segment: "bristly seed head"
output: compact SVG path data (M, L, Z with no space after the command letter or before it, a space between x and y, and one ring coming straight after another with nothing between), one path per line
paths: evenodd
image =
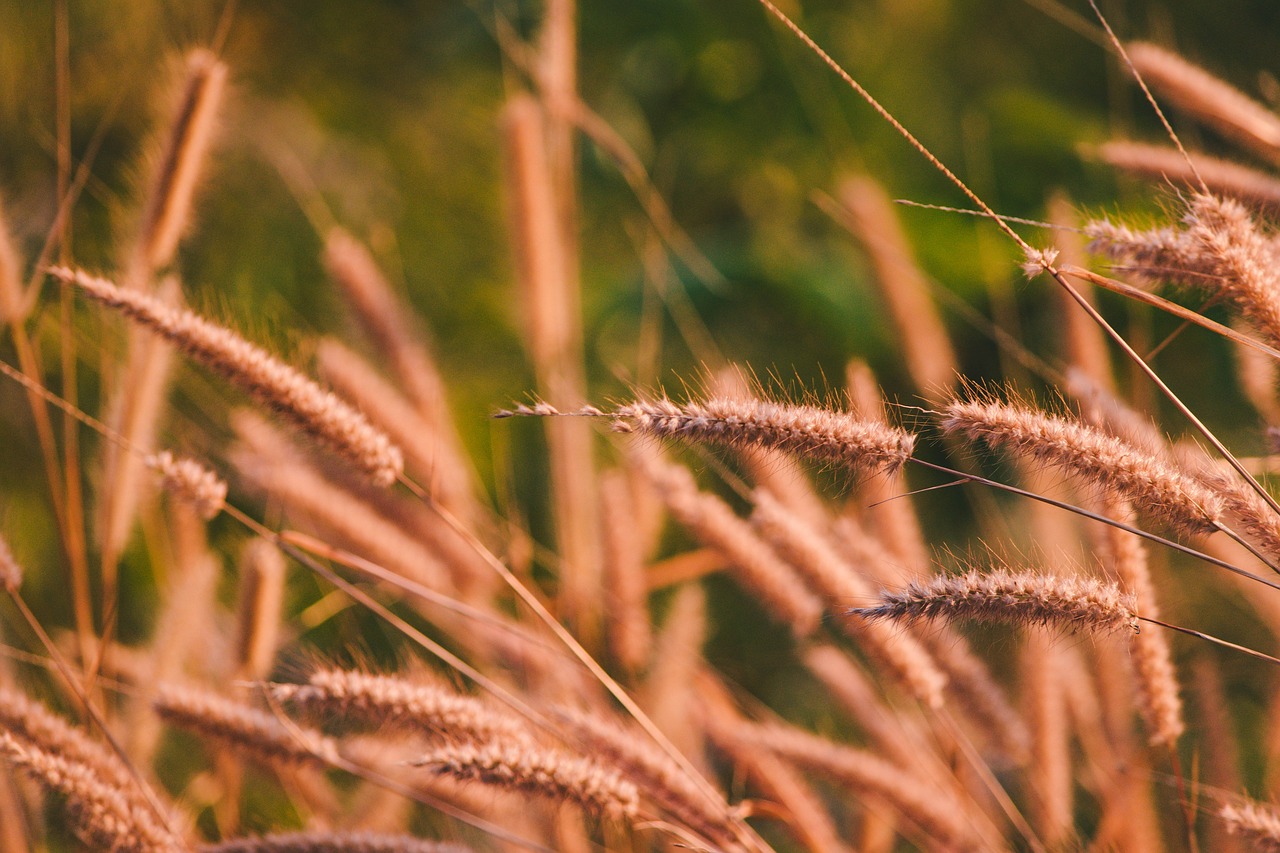
M588 759L553 750L544 750L530 745L493 743L484 745L464 744L442 746L411 763L461 780L472 780L499 787L574 802L592 812L611 817L634 818L638 812L639 796L636 786L613 770Z
M1037 625L1057 625L1073 630L1102 633L1123 629L1138 633L1139 625L1135 599L1114 584L1089 577L1063 577L1033 572L998 569L988 573L973 571L957 576L940 576L926 582L914 582L899 592L883 591L880 605L849 609L848 614L874 619L890 619L910 622L938 619L973 619L981 621Z
M403 473L403 453L382 431L371 425L364 415L295 369L229 329L209 321L192 312L174 308L140 292L122 289L108 280L64 267L50 268L49 273L64 282L75 285L88 297L117 311L176 345L187 355L221 375L368 474L376 485L389 486Z
M1176 528L1195 534L1210 534L1218 530L1223 508L1222 500L1208 488L1164 460L1159 459L1121 439L1073 419L1050 415L1028 405L1005 403L994 399L954 400L943 409L941 426L945 432L984 442L992 448L1010 450L1018 455L1056 466L1102 488L1106 493L1127 498L1143 513L1157 517Z
M622 433L636 432L662 438L672 437L742 448L758 447L775 449L809 460L836 464L862 472L896 470L911 456L917 436L894 427L862 419L842 411L807 405L792 405L747 397L717 398L678 404L665 397L654 401L637 401L607 413L591 405L565 413L542 401L497 412L495 418L547 416L611 417L613 430Z
M1028 246L1025 251L1025 260L1021 267L1028 280L1033 279L1053 266L1057 259L1059 253L1057 249L1053 247L1037 249Z
M162 488L192 505L203 519L210 520L218 515L225 503L228 491L227 483L210 470L193 459L176 457L168 450L145 457L145 464L160 475Z

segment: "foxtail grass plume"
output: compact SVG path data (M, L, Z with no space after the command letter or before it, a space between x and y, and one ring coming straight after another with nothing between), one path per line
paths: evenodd
M315 669L305 685L276 684L271 686L272 695L297 707L362 722L379 730L409 731L453 742L480 742L492 740L515 743L529 739L527 727L518 719L506 714L475 697L459 694L440 685L410 681L404 678L359 670L327 668Z
M842 412L805 405L792 405L757 399L714 398L680 405L664 398L653 402L641 401L619 408L613 415L614 430L738 447L757 447L774 448L808 460L835 464L857 471L895 470L909 458L914 447L915 436L893 427L861 420Z
M287 726L271 714L201 688L171 684L162 686L154 701L155 712L169 724L190 730L202 737L243 753L267 764L326 766L336 760L338 753L336 743L319 733L296 725Z
M362 414L291 367L227 329L186 310L172 308L151 297L121 288L107 280L61 266L49 270L56 278L75 285L94 301L114 309L167 339L197 361L221 375L368 474L374 483L385 486L394 482L403 472L403 454L382 432L374 428Z
M524 744L499 743L479 744L461 744L442 746L414 760L412 764L435 773L562 801L572 802L591 812L612 818L634 819L639 813L639 798L636 786L623 778L615 771L586 758Z
M1221 807L1218 816L1226 826L1229 834L1241 838L1251 845L1251 849L1265 853L1280 853L1280 814L1273 807L1250 801L1238 803L1229 803Z
M839 198L848 213L850 229L864 246L875 271L874 279L885 302L901 342L905 364L918 390L931 402L953 389L959 377L958 358L930 293L930 282L916 262L892 201L885 189L870 176L857 176L844 181L839 188Z
M60 795L64 800L70 827L90 849L115 851L119 853L180 853L187 849L178 836L162 824L144 805L129 798L119 787L95 772L94 768L59 752L21 739L6 731L0 731L0 756L13 765L24 770L43 787Z
M804 459L842 466L860 472L897 470L911 455L916 436L894 427L860 419L840 411L805 405L793 405L752 398L713 398L681 404L663 398L653 401L637 401L607 413L592 407L565 414L544 403L502 411L497 416L553 416L562 414L611 417L614 431L742 448L773 448Z
M1141 511L1189 533L1208 534L1218 530L1223 501L1199 482L1168 463L1094 427L1072 419L1049 415L1029 406L1008 404L993 400L955 400L942 409L942 428L948 433L959 433L971 440L980 440L993 448L1010 450L1024 457L1047 463L1076 475L1107 492L1127 498Z
M214 135L213 131L227 76L227 66L208 50L196 49L187 56L186 77L173 122L149 190L147 206L143 214L140 238L136 247L137 261L148 271L159 269L171 261L190 218L189 213L207 151Z
M1099 634L1122 630L1138 633L1139 625L1135 599L1114 584L1088 577L1063 577L1033 572L997 569L988 573L975 571L913 583L900 591L886 591L881 594L881 603L874 606L849 609L849 615L865 618L912 622L940 619L954 621L967 619L1009 624L1059 626L1076 631Z
M817 629L823 612L822 602L810 592L794 571L723 501L715 495L700 491L691 473L685 467L653 461L645 470L674 517L705 545L721 553L732 565L735 578L755 595L768 612L781 623L789 625L797 637L807 636Z
M1220 296L1229 302L1272 344L1280 343L1280 278L1274 270L1270 237L1241 202L1199 192L1189 199L1181 228L1161 227L1140 232L1105 220L1090 222L1085 228L1092 240L1091 248L1121 263L1126 271L1149 282L1167 282Z
M225 504L228 488L226 482L194 459L179 457L168 451L146 456L145 463L160 476L162 488L190 504L203 519L209 520L217 516Z

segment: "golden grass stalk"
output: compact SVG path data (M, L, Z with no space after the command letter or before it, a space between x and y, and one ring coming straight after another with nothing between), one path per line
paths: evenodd
M1027 706L1026 716L1032 731L1030 764L1028 770L1032 801L1030 817L1040 839L1051 849L1063 849L1074 833L1073 806L1074 783L1072 769L1062 656L1054 639L1043 633L1036 632L1028 636L1021 651L1021 681Z
M1118 169L1149 179L1162 185L1172 182L1199 190L1202 179L1211 192L1237 200L1259 210L1274 213L1280 212L1280 180L1271 175L1236 163L1195 152L1186 157L1176 148L1115 139L1098 146L1093 153L1102 161Z
M1162 822L1147 778L1153 772L1149 761L1139 752L1125 753L1124 772L1116 775L1112 783L1104 792L1104 813L1093 841L1103 849L1110 847L1138 853L1164 853L1167 849L1162 830Z
M598 756L636 785L642 795L684 825L712 843L724 847L737 845L738 835L733 823L733 811L721 794L713 797L709 791L692 783L687 775L664 753L657 749L642 731L596 714L568 709L558 709L556 715L567 727L573 743L585 752Z
M908 562L892 551L851 513L847 512L831 523L830 534L845 561L870 583L883 586L904 584L914 577L934 571L932 562L928 560L920 564Z
M530 739L529 729L522 721L500 711L476 697L459 694L442 686L359 670L320 668L311 673L306 685L275 684L269 688L273 696L305 710L371 726L381 731L408 731L456 742L501 741L514 744Z
M29 794L20 781L11 774L5 774L0 780L0 850L4 853L28 853L33 846L35 833L28 825L27 812L31 797L22 795ZM12 667L8 661L2 661L0 665L0 688L12 687L13 677Z
M702 650L707 638L708 622L706 593L699 583L684 583L676 589L671 599L664 622L655 642L651 662L640 697L643 707L660 730L685 752L695 755L700 747L700 732L691 723L691 707L694 700L692 684L694 675L702 664Z
M840 199L850 212L854 232L866 247L875 270L875 278L902 343L906 365L916 387L927 400L943 399L955 385L959 375L957 360L949 338L931 297L927 280L917 265L890 199L881 186L871 178L859 176L845 181L840 188Z
M946 849L975 851L987 848L971 823L974 818L974 811L943 790L867 751L843 745L796 728L779 724L743 726L743 739L863 796L878 798Z
M1218 814L1230 834L1240 837L1250 844L1252 849L1264 853L1280 853L1280 815L1272 806L1250 801L1237 803L1229 803L1222 806Z
M158 821L146 804L130 798L116 780L104 778L94 766L71 758L54 744L49 748L15 736L11 731L0 731L0 757L21 768L44 787L63 796L71 827L84 843L93 849L117 851L121 853L178 853L188 849L181 839Z
M789 626L798 637L807 636L818 627L823 609L821 601L810 593L791 568L776 555L765 542L717 496L699 490L690 472L683 467L664 463L655 463L648 466L649 475L673 516L706 546L721 552L730 563L736 580L758 597L762 606L778 621Z
M1135 69L1150 86L1178 107L1221 132L1273 160L1280 157L1280 119L1272 111L1221 80L1173 53L1150 43L1134 42L1125 47Z
M1095 322L1079 307L1065 290L1059 288L1054 290L1058 300L1063 338L1061 348L1073 368L1080 371L1094 383L1109 391L1113 388L1108 342L1105 335ZM1087 248L1083 236L1076 232L1079 216L1067 199L1059 194L1049 200L1049 218L1057 228L1054 234L1054 245L1063 266L1071 265L1088 268ZM1092 286L1086 282L1074 282L1077 292L1093 303Z
M1030 736L1024 720L1011 704L1007 692L996 679L989 665L974 652L967 639L948 625L939 625L920 633L920 638L948 678L949 697L963 710L966 720L986 738L987 745L1016 764L1023 764L1029 754Z
M908 622L967 619L1020 625L1059 626L1073 631L1101 634L1124 630L1138 634L1139 624L1134 597L1114 584L1087 577L1064 577L1034 572L997 569L987 573L972 571L953 576L940 576L927 581L913 583L901 591L884 591L879 605L849 609L849 613L866 618Z
M814 489L802 460L773 448L739 446L734 451L752 482L758 487L765 488L779 500L798 513L816 518L825 515L826 511L822 500ZM753 380L746 372L745 368L738 365L731 365L715 373L708 396L729 399L750 399L754 397Z
M478 620L452 618L442 623L455 625L453 636L477 658L502 668L515 675L531 695L555 696L576 695L589 702L601 700L602 686L568 654L558 649L548 635L537 626L527 625L509 617Z
M270 674L278 646L287 571L285 560L277 547L266 539L258 538L249 542L242 551L239 574L240 584L236 622L234 655L236 670L242 679L261 680Z
M370 769L385 779L393 780L402 794L408 794L413 805L415 795L423 794L433 802L442 802L471 814L499 823L504 829L529 838L537 838L546 830L546 811L517 793L473 784L447 775L427 774L411 770L406 763L406 758L420 754L425 748L418 738L400 733L393 738L381 738L373 735L349 737L343 741L343 756L358 766Z
M397 381L423 421L430 425L431 449L430 483L434 496L457 516L468 521L475 517L474 475L453 422L445 385L437 365L421 335L414 330L410 319L414 313L387 281L364 245L340 228L333 228L326 237L323 260L330 277L338 284L376 350L385 358ZM412 453L423 441L419 439L406 451ZM340 383L343 377L330 374L331 382ZM376 418L379 410L371 409L370 414ZM339 391L348 386L339 383Z
M362 502L361 518L371 515L399 529L401 536L395 542L401 545L410 538L416 543L388 565L397 566L425 550L433 562L442 563L461 590L473 598L484 599L500 581L466 538L465 532L450 526L440 514L408 494L376 487L365 477L343 465L324 465L323 475L310 458L265 419L247 410L232 413L232 426L248 451L238 456L233 450L232 460L251 466L244 477L251 487L270 490L268 478L277 462L285 472L306 472L317 479L318 495L301 497L291 510L337 540L347 542L359 549L368 537L351 524L327 526L320 523L336 514L325 505L344 506ZM286 508L291 508L289 493L277 495Z
M818 530L787 509L766 492L757 489L753 496L755 504L752 521L763 537L801 576L819 596L835 609L874 597L874 590L843 558ZM910 635L885 624L842 619L838 625L871 656L894 676L907 691L928 707L942 708L946 678L923 647Z
M0 206L0 324L21 323L27 314L25 292L22 275L23 271L21 257L13 241L2 206Z
M865 520L892 553L905 565L921 571L929 565L929 556L919 519L910 500L896 499L908 490L904 469L883 472L880 476L864 478L859 485L858 502ZM846 366L846 385L851 405L850 412L861 419L889 426L884 398L875 377L865 362L854 360Z
M188 54L183 86L170 127L148 187L145 205L123 281L131 289L150 290L153 273L171 262L188 223L196 186L210 145L228 68L209 50L197 49ZM171 372L173 349L164 341L147 337L134 330L129 334L128 353L113 396L111 422L128 444L148 453L153 450ZM106 481L111 484L102 501L99 525L108 587L113 586L116 563L133 524L140 498L142 466L136 457L111 444L105 448L104 467ZM166 281L160 297L171 304L177 301L179 286L173 279Z
M385 353L410 397L420 409L423 417L429 419L436 417L447 408L443 382L435 365L418 336L410 327L408 318L414 316L406 303L396 294L365 246L348 232L336 226L326 234L322 260L331 279L338 284L362 325L380 353Z
M1152 744L1172 748L1185 729L1178 684L1167 636L1160 632L1151 630L1138 633L1131 641L1132 660L1136 670L1139 706L1147 723L1149 739ZM1136 606L1146 618L1159 618L1155 587L1151 577L1145 548L1138 538L1124 531L1108 526L1104 534L1109 544L1110 566L1123 588L1133 596ZM1108 501L1108 516L1126 521L1132 512L1124 501Z
M722 746L734 761L739 772L743 771L768 800L778 803L785 811L783 817L789 829L807 849L827 853L844 853L853 849L844 843L841 833L821 796L795 767L771 753L756 749L754 744L739 738Z
M195 512L204 520L211 520L221 511L225 503L228 489L227 484L213 472L194 459L176 456L168 450L146 456L143 463L159 475L162 488L191 505Z
M443 745L412 761L413 765L461 780L478 782L499 788L577 804L589 812L613 819L635 819L639 813L639 797L637 788L614 769L587 758L528 744L495 742L487 744L455 744Z
M172 831L177 822L173 809L142 781L138 774L114 752L36 701L14 689L0 686L0 737L7 739L0 752L16 764L24 765L42 785L65 795L74 822L86 821L88 830L96 832L123 821L121 833L127 834L133 821L141 835L140 844L151 844L167 838L173 844L179 843ZM143 850L173 850L179 847L144 847ZM106 812L95 818L101 808Z
M568 114L549 113L529 95L519 95L508 101L503 118L511 233L525 321L526 345L542 395L554 406L582 406L586 397L581 321L581 303L571 211L575 205L571 172L563 171L570 161ZM599 634L602 569L591 428L578 419L559 419L546 424L557 540L563 566L558 598L562 610L590 647ZM548 139L561 139L562 146L548 145ZM570 108L575 99L560 106Z
M111 485L103 492L98 508L97 523L105 570L109 577L115 572L117 560L125 547L143 497L147 466L140 455L125 448L135 448L143 454L152 454L162 421L174 359L174 349L172 344L132 327L128 336L128 352L109 403L109 422L120 434L122 442L106 444L103 449L103 481ZM178 304L180 287L177 280L169 277L160 288L156 296L166 304Z
M1148 417L1136 411L1119 398L1114 392L1079 368L1071 367L1065 372L1063 388L1077 403L1089 422L1128 443L1140 448L1145 453L1163 460L1169 460L1173 458L1169 441L1156 424Z
M863 472L896 470L911 456L916 436L892 427L862 420L842 412L805 405L792 405L757 399L712 398L680 405L664 398L656 401L639 401L622 407L612 414L614 430L662 438L673 437L697 443L710 443L742 448L773 448L808 460L832 464Z
M122 289L109 281L65 268L55 268L50 272L64 282L75 284L89 297L155 332L213 371L219 373L291 423L368 474L379 485L391 485L403 472L402 452L380 431L375 429L363 415L291 367L227 329L186 310L175 309L151 297Z
M145 275L166 265L171 261L183 232L189 222L189 213L202 166L212 139L215 121L225 85L227 68L210 50L196 49L186 59L186 77L176 113L163 147L158 167L151 181L136 247L136 263L145 267L138 274Z
M274 715L202 688L167 684L161 686L154 701L155 712L168 724L189 730L202 738L230 748L268 765L326 767L337 759L338 751L336 743L319 732L293 724L286 725Z
M1023 712L1032 736L1027 770L1030 805L1028 810L1031 826L1050 850L1061 850L1068 847L1074 832L1074 786L1066 690L1070 666L1069 651L1055 638L1044 632L1029 632L1019 652L1019 671ZM1030 535L1040 552L1048 554L1068 554L1077 544L1080 532L1073 517L1045 504L1031 501L1026 507ZM1023 478L1027 489L1043 494L1050 489L1052 477L1048 471L1024 464Z
M336 830L314 830L308 831L277 833L256 837L238 838L200 846L197 853L467 853L471 848L459 843L430 840L402 834Z
M385 354L408 395L419 409L422 417L432 422L447 412L447 400L443 381L423 342L411 328L409 319L413 314L408 305L395 292L364 245L342 228L333 228L325 236L323 263L329 275L339 286L378 352Z
M1200 782L1219 791L1244 791L1245 787L1241 774L1238 738L1217 661L1204 654L1193 661L1190 684L1197 713L1195 730L1200 740ZM1229 853L1242 853L1244 845L1239 837L1228 834L1222 821L1207 822L1205 842L1207 849Z
M1220 498L1193 478L1169 464L1113 436L1075 420L1046 414L1025 405L1011 405L992 400L957 400L944 407L942 426L947 433L960 433L973 441L981 440L993 448L1010 450L1024 457L1055 466L1101 488L1105 493L1129 499L1141 512L1158 518L1171 526L1190 533L1211 533L1219 528L1222 506Z
M1231 300L1240 310L1243 316L1259 329L1272 344L1280 343L1280 278L1275 271L1272 244L1268 236L1261 232L1248 209L1236 201L1203 194L1192 196L1186 219L1188 235L1204 253L1209 269L1214 277L1204 285Z
M568 366L562 362L580 343L578 295L569 277L574 263L562 229L555 188L550 178L545 140L545 111L533 97L521 95L512 99L506 106L504 120L508 181L511 188L510 212L511 228L523 305L527 318L523 325L530 355L536 369L549 375Z
M648 594L645 566L646 551L635 522L636 514L630 481L620 470L609 470L602 475L600 483L601 510L605 563L606 627L610 650L614 658L628 672L635 673L645 669L652 651L652 630L648 604Z
M133 707L128 717L129 753L142 764L150 763L159 742L162 727L149 705L159 683L180 678L190 671L226 670L222 661L212 662L223 650L221 643L210 642L217 636L214 609L222 564L208 546L205 524L188 504L179 502L170 506L169 511L173 557L163 595L163 603L156 618L152 641L143 660L124 663L126 679L135 682L139 688L132 698ZM116 645L103 662L116 667L125 656ZM207 655L204 659L191 660L197 650Z

